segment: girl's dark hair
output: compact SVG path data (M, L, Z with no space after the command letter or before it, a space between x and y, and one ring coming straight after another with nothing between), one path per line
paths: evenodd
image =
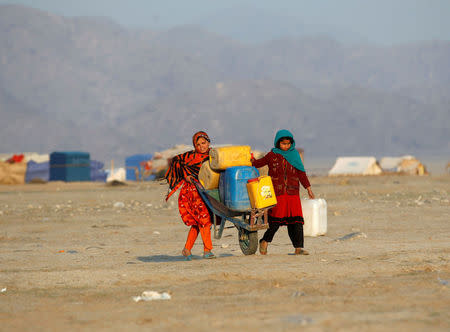
M280 142L287 139L289 140L292 145L293 141L293 138L288 136L289 137L282 137L279 139L278 140L276 144L276 148L278 148L279 150L280 146Z

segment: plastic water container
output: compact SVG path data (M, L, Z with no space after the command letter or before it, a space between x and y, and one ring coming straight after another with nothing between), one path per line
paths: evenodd
M247 189L247 180L259 177L259 173L256 168L249 166L237 166L228 168L220 174L219 188L219 192L221 200L227 207L233 210L243 212L251 209L250 201Z
M203 187L208 190L211 189L216 189L219 187L219 183L220 173L215 171L211 169L209 161L205 161L200 168L198 178Z
M214 189L206 190L206 192L207 194L215 199L220 202L221 202L220 198L219 189L217 188L218 189Z
M276 197L271 178L270 176L261 176L254 179L247 180L247 188L250 201L252 207L259 209L267 207L276 205L277 203Z
M226 146L224 147L212 148L209 153L210 159L210 165L213 170L224 170L230 167L241 166L251 166L251 156L250 152L251 150L250 146Z
M327 231L327 202L323 199L302 199L301 202L303 214L304 222L303 228L304 236L308 236L313 237L323 235L325 235Z

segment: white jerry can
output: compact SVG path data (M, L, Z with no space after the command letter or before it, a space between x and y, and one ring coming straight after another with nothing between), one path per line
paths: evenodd
M323 235L325 235L327 231L327 204L325 199L302 199L301 202L303 214L304 222L303 228L304 236L308 236L313 237Z

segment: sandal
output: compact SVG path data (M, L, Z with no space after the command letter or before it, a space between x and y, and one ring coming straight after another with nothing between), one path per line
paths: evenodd
M309 252L302 248L295 248L295 255L309 255Z
M213 259L217 257L211 252L205 252L203 256L204 259Z
M268 242L267 242L262 239L259 242L259 251L261 255L266 255L267 253ZM262 246L262 242L266 242L265 247Z

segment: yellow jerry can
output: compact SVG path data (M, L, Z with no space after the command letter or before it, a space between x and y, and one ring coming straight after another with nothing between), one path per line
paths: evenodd
M200 168L198 178L203 187L208 190L212 189L216 189L219 187L219 183L220 173L215 171L211 169L209 160L208 160L204 162Z
M276 205L277 202L274 189L271 178L270 176L261 176L254 179L247 180L247 188L250 201L252 208L256 208L259 209Z
M213 170L224 170L227 168L237 166L251 166L251 156L250 152L251 148L250 146L226 146L224 147L212 148L209 153L210 159L210 165Z

